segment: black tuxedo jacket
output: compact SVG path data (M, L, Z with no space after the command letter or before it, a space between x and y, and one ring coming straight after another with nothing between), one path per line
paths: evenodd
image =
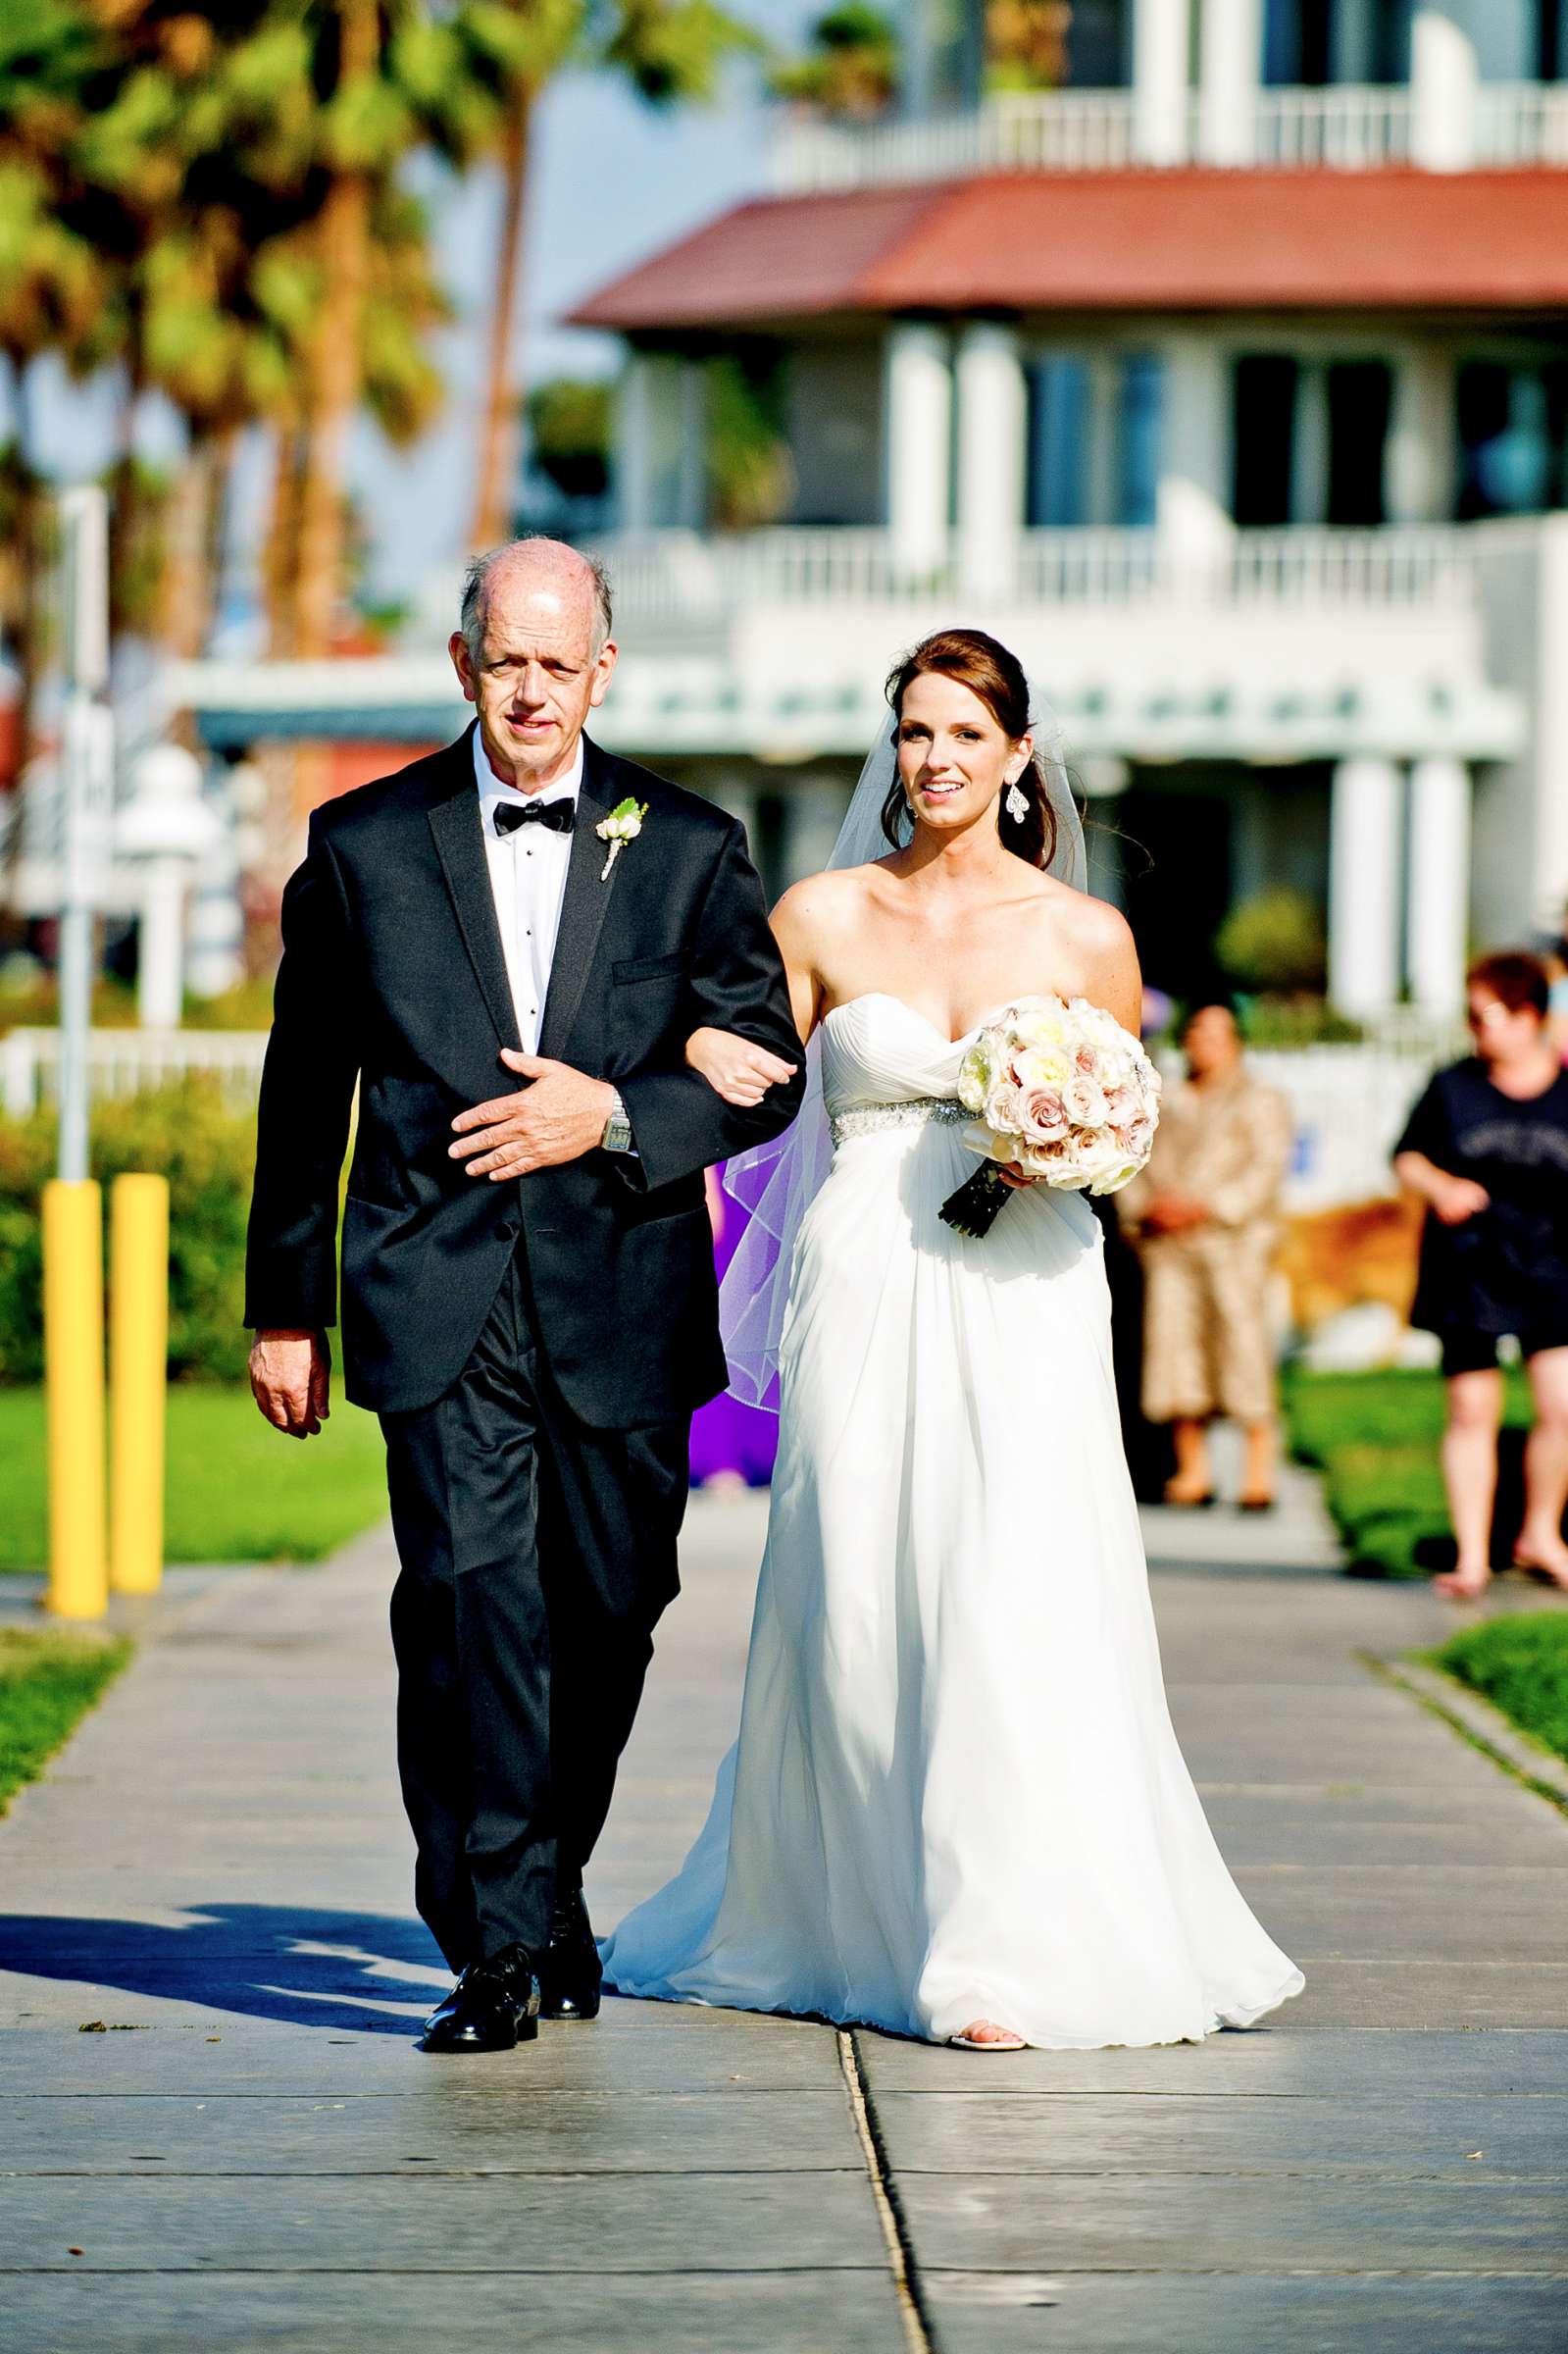
M340 1175L357 1081L360 1106L342 1232L342 1342L348 1398L383 1413L430 1405L463 1370L522 1234L542 1349L570 1409L594 1428L632 1428L674 1418L724 1387L704 1167L785 1128L799 1106L803 1056L742 828L719 808L584 741L584 770L538 1050L617 1085L631 1116L636 1158L601 1151L502 1184L469 1176L449 1154L454 1115L518 1085L497 1054L519 1041L481 828L470 730L456 744L315 811L307 855L282 899L283 954L262 1085L247 1267L246 1321L257 1328L325 1328L335 1321L335 1239ZM685 1038L701 1023L737 1031L797 1064L797 1076L749 1112L727 1105L683 1060ZM596 824L629 794L648 806L639 838L623 847L607 880Z

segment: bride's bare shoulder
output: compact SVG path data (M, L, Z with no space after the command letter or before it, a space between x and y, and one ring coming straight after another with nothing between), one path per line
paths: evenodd
M830 942L851 932L862 917L869 894L875 889L880 870L874 865L826 871L806 877L786 890L774 908L773 925L780 937L807 945Z
M1111 903L1048 877L1043 879L1051 895L1050 909L1074 945L1087 954L1096 957L1113 957L1133 951L1133 934L1125 916Z

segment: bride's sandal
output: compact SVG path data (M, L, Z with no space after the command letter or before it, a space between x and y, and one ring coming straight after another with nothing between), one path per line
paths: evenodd
M954 2048L989 2053L1002 2052L1009 2053L1028 2049L1026 2039L1010 2031L998 2028L989 2021L976 2020L969 2028L950 2037L949 2044ZM991 2031L984 2036L975 2032L977 2028L986 2028Z

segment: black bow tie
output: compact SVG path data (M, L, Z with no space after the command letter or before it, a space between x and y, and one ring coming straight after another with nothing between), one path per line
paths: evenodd
M494 824L497 835L502 838L530 823L537 823L564 834L572 833L575 820L575 801L568 796L549 801L530 801L522 803L499 802L494 809Z

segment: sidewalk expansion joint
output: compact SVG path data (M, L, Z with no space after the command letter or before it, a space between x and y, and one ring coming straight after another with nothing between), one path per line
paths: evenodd
M912 2354L936 2354L935 2341L923 2307L914 2253L864 2082L853 2033L842 2028L835 2030L840 2068L873 2199L886 2249L906 2345Z

